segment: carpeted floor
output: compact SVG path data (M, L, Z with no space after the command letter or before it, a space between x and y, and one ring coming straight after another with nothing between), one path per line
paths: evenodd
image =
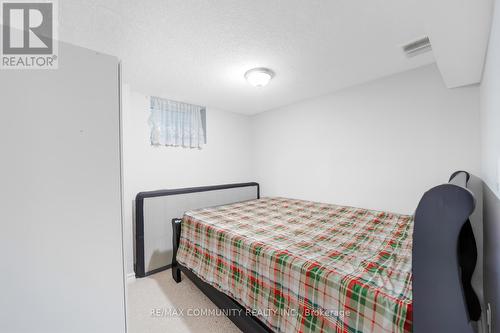
M152 333L201 332L240 333L239 329L225 316L217 312L217 307L184 275L181 283L176 284L171 277L171 271L167 270L148 277L129 281L127 298L128 310L127 320L128 324L128 333ZM202 314L202 312L208 313L208 316Z

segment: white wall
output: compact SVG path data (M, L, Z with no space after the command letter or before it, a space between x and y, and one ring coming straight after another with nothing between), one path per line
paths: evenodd
M123 100L123 149L124 171L124 219L125 227L126 269L129 274L133 274L133 201L138 192L152 190L253 181L250 159L251 142L250 129L250 124L248 116L211 109L207 109L207 143L201 150L176 147L152 147L149 140L150 130L148 125L149 109L149 100L145 94L132 91L129 87L125 87Z
M481 158L482 178L492 191L500 197L499 181L500 147L500 4L497 3L494 10L494 18L492 26L487 58L481 88L480 100L481 110Z
M435 66L432 65L351 88L322 97L256 115L252 120L254 138L253 155L255 180L261 183L263 196L283 196L406 213L412 213L424 191L437 184L445 182L453 171L462 169L479 174L479 95L477 86L447 90Z
M497 332L500 326L499 322L500 318L500 247L499 243L500 235L500 191L499 187L500 141L500 4L497 0L493 13L493 21L483 77L480 89L481 146L481 160L482 178L485 184L483 193L484 199L484 254L485 258L484 265L484 286L485 302L491 307L491 332Z
M118 59L60 42L59 49L59 70L2 70L0 76L0 150L2 154L0 166L0 205L2 213L0 239L1 268L0 273L0 332L19 333L34 332L61 333L96 332L121 333L125 331L125 321L121 205L119 80Z
M406 213L412 213L424 191L437 184L444 183L453 171L463 169L479 175L479 91L477 86L449 90L445 87L436 67L432 65L351 88L329 95L250 117L211 109L207 110L208 144L201 150L165 147L152 147L149 142L149 108L147 95L126 88L124 92L123 124L124 196L125 243L128 273L133 273L133 200L139 191L236 182L257 181L261 183L262 196L278 195Z

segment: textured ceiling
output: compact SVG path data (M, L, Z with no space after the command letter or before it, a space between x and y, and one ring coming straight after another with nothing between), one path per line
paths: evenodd
M59 2L60 26L59 34L62 40L118 56L123 62L124 80L132 89L145 93L240 113L253 114L331 92L343 88L434 62L432 53L408 59L402 53L400 45L426 34L416 7L417 0L240 0L180 0L176 1L164 0L133 1L129 0L65 0ZM254 67L269 67L277 74L268 86L261 88L251 87L243 77L245 71Z

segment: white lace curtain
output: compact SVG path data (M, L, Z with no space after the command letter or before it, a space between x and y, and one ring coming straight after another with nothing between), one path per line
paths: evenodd
M180 146L190 148L201 148L205 142L205 134L203 126L202 113L205 109L200 106L179 102L164 99L156 97L150 97L150 109L151 113L149 121L151 128L151 144L157 146Z

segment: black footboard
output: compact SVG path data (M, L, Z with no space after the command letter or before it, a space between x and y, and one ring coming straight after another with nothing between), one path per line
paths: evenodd
M420 333L432 332L469 333L474 331L469 321L479 317L481 310L476 296L470 284L470 280L476 263L476 246L469 219L475 207L475 198L472 192L466 188L470 175L465 172L457 172L452 175L449 183L435 187L426 192L420 201L415 214L412 263L413 269L413 332Z

